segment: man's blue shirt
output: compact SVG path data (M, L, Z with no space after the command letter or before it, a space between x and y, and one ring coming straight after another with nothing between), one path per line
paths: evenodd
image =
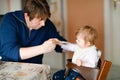
M1 22L0 27L0 56L2 56L2 60L7 61L17 61L21 62L36 63L41 64L42 62L43 55L40 55L29 59L23 60L21 60L19 50L22 47L29 47L39 45L43 43L45 41L51 38L58 38L60 40L64 40L65 42L65 39L60 36L57 31L53 23L48 19L46 20L45 24L46 25L37 30L32 30L30 31L27 26L24 18L24 14L23 11L14 11L16 12L12 12L5 14ZM58 52L62 52L62 48L61 50L60 46L57 46L55 50Z

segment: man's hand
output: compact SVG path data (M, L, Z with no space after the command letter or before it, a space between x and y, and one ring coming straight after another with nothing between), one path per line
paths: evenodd
M45 53L52 52L55 48L57 44L56 40L58 39L54 38L52 39L50 39L44 42L41 46L43 49L44 54Z

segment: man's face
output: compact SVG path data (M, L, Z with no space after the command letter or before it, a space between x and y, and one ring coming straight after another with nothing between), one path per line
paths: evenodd
M41 20L41 18L34 18L30 21L29 22L29 28L32 29L36 29L36 30L42 27L43 26L45 26L45 20Z
M26 23L28 27L30 30L35 29L36 30L42 27L43 26L45 26L45 23L46 19L43 19L36 17L31 20L30 19L27 13L24 14L25 16Z

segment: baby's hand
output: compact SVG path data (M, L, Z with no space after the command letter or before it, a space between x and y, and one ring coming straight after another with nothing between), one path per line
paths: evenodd
M56 38L54 38L52 39L54 43L61 46L62 45L62 41L61 41Z
M76 59L76 62L77 66L81 66L82 65L82 61L80 59Z
M67 44L69 42L63 41L61 41L55 38L53 38L53 40L56 44L61 46Z

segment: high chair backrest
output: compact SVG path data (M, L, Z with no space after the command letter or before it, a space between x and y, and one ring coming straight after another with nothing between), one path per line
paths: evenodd
M65 66L67 67L66 70L65 77L67 77L70 69L73 69L80 73L86 80L106 80L107 78L108 73L110 69L112 62L105 60L102 62L101 63L100 68L90 68L88 67L78 66L75 64L69 61L68 60L68 64ZM81 80L83 79L77 78L77 80Z
M105 59L101 65L98 75L97 80L106 80L111 67L112 63L112 62L106 60Z

